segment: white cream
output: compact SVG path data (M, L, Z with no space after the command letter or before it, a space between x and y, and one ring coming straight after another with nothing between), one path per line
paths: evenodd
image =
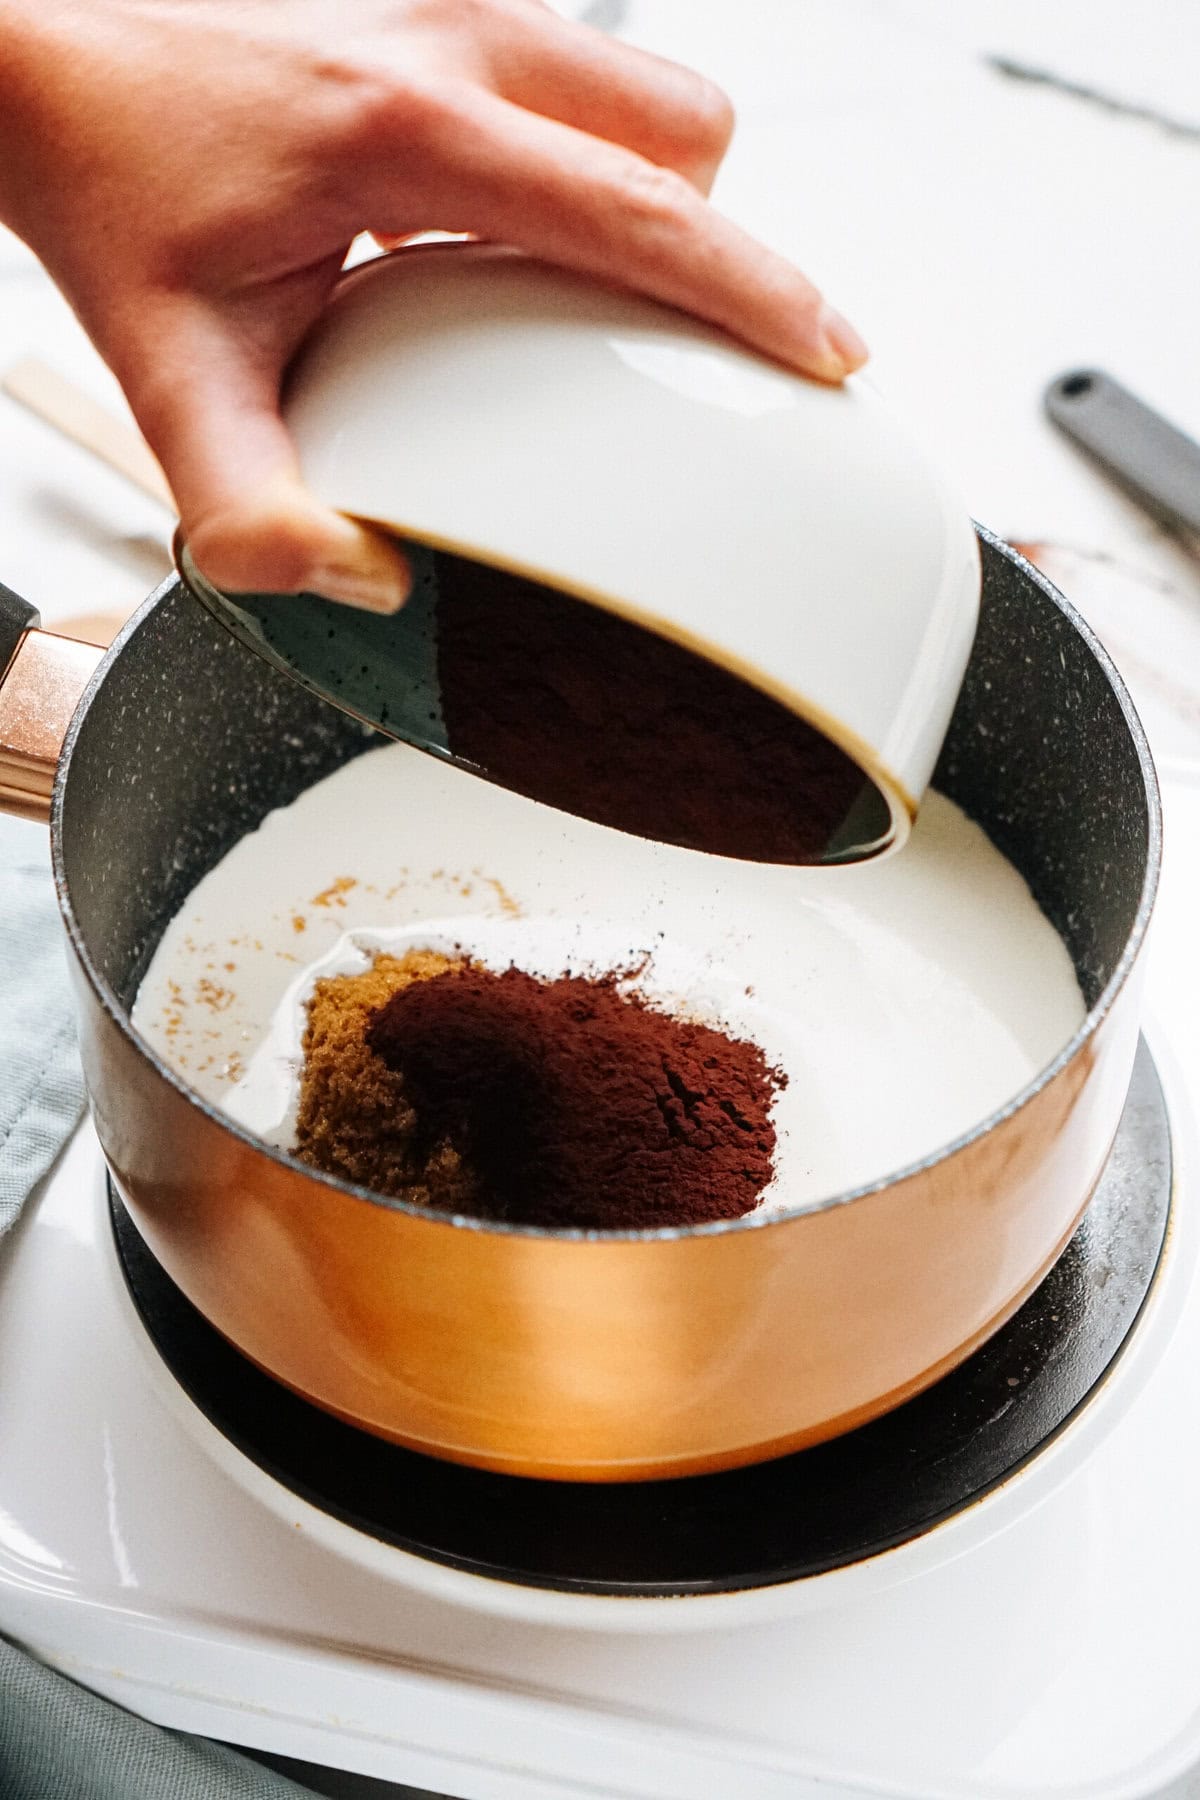
M649 956L637 986L652 999L755 1038L790 1078L776 1105L777 1175L762 1205L788 1207L882 1178L959 1136L1007 1101L1056 1055L1080 1023L1084 1008L1067 953L1018 874L954 805L931 794L906 849L878 864L828 870L780 869L700 857L569 819L398 745L354 761L266 820L200 882L167 930L140 989L133 1019L148 1040L196 1089L256 1133L285 1147L292 1141L305 1002L318 975L364 968L378 949L460 948L492 968L515 964L535 974L596 973Z

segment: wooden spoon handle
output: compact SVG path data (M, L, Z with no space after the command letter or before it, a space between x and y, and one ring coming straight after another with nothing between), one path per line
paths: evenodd
M47 423L84 448L166 508L174 517L178 511L161 467L138 431L107 411L72 382L35 356L26 356L9 367L0 378L0 388Z

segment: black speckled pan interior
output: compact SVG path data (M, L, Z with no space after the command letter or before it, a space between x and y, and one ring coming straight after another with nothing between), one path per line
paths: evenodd
M82 954L127 1009L167 923L201 877L270 811L380 740L236 643L176 581L171 581L131 621L77 716L59 771L55 865L68 922ZM1022 873L1071 954L1086 1001L1092 1008L1140 938L1151 901L1159 830L1154 774L1141 728L1104 654L1049 584L1005 546L981 532L984 577L981 622L968 673L935 776L935 786L962 806Z

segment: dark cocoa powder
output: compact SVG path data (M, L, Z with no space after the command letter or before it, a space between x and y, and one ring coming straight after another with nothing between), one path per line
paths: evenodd
M803 864L820 860L864 791L877 802L868 819L868 837L886 829L886 808L850 758L786 707L719 666L626 620L517 576L444 554L437 559L438 598L437 632L441 705L451 749L500 784L571 813L653 840L755 861Z
M775 1141L770 1107L785 1078L769 1066L759 1046L701 1023L665 1015L624 989L620 977L539 980L515 968L498 973L469 964L401 987L369 1016L366 1045L399 1080L410 1112L414 1163L427 1171L452 1147L455 1161L455 1202L462 1205L464 1175L471 1186L467 1210L487 1218L550 1227L633 1229L692 1225L741 1216L753 1207L772 1175ZM427 1199L439 1205L436 1183L426 1183Z

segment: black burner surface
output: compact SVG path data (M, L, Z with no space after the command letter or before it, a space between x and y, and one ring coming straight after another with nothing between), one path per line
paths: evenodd
M135 1303L166 1364L201 1410L249 1458L301 1497L365 1532L417 1554L479 1574L530 1585L611 1594L655 1595L734 1590L789 1581L852 1563L918 1536L1002 1483L1053 1437L1090 1396L1122 1348L1150 1289L1162 1249L1171 1201L1171 1141L1163 1094L1152 1059L1143 1043L1112 1154L1085 1218L1059 1262L1014 1318L966 1363L893 1413L835 1441L749 1469L666 1481L605 1485L548 1482L475 1471L387 1444L320 1411L258 1371L213 1330L158 1266L115 1197L112 1212L120 1256Z

